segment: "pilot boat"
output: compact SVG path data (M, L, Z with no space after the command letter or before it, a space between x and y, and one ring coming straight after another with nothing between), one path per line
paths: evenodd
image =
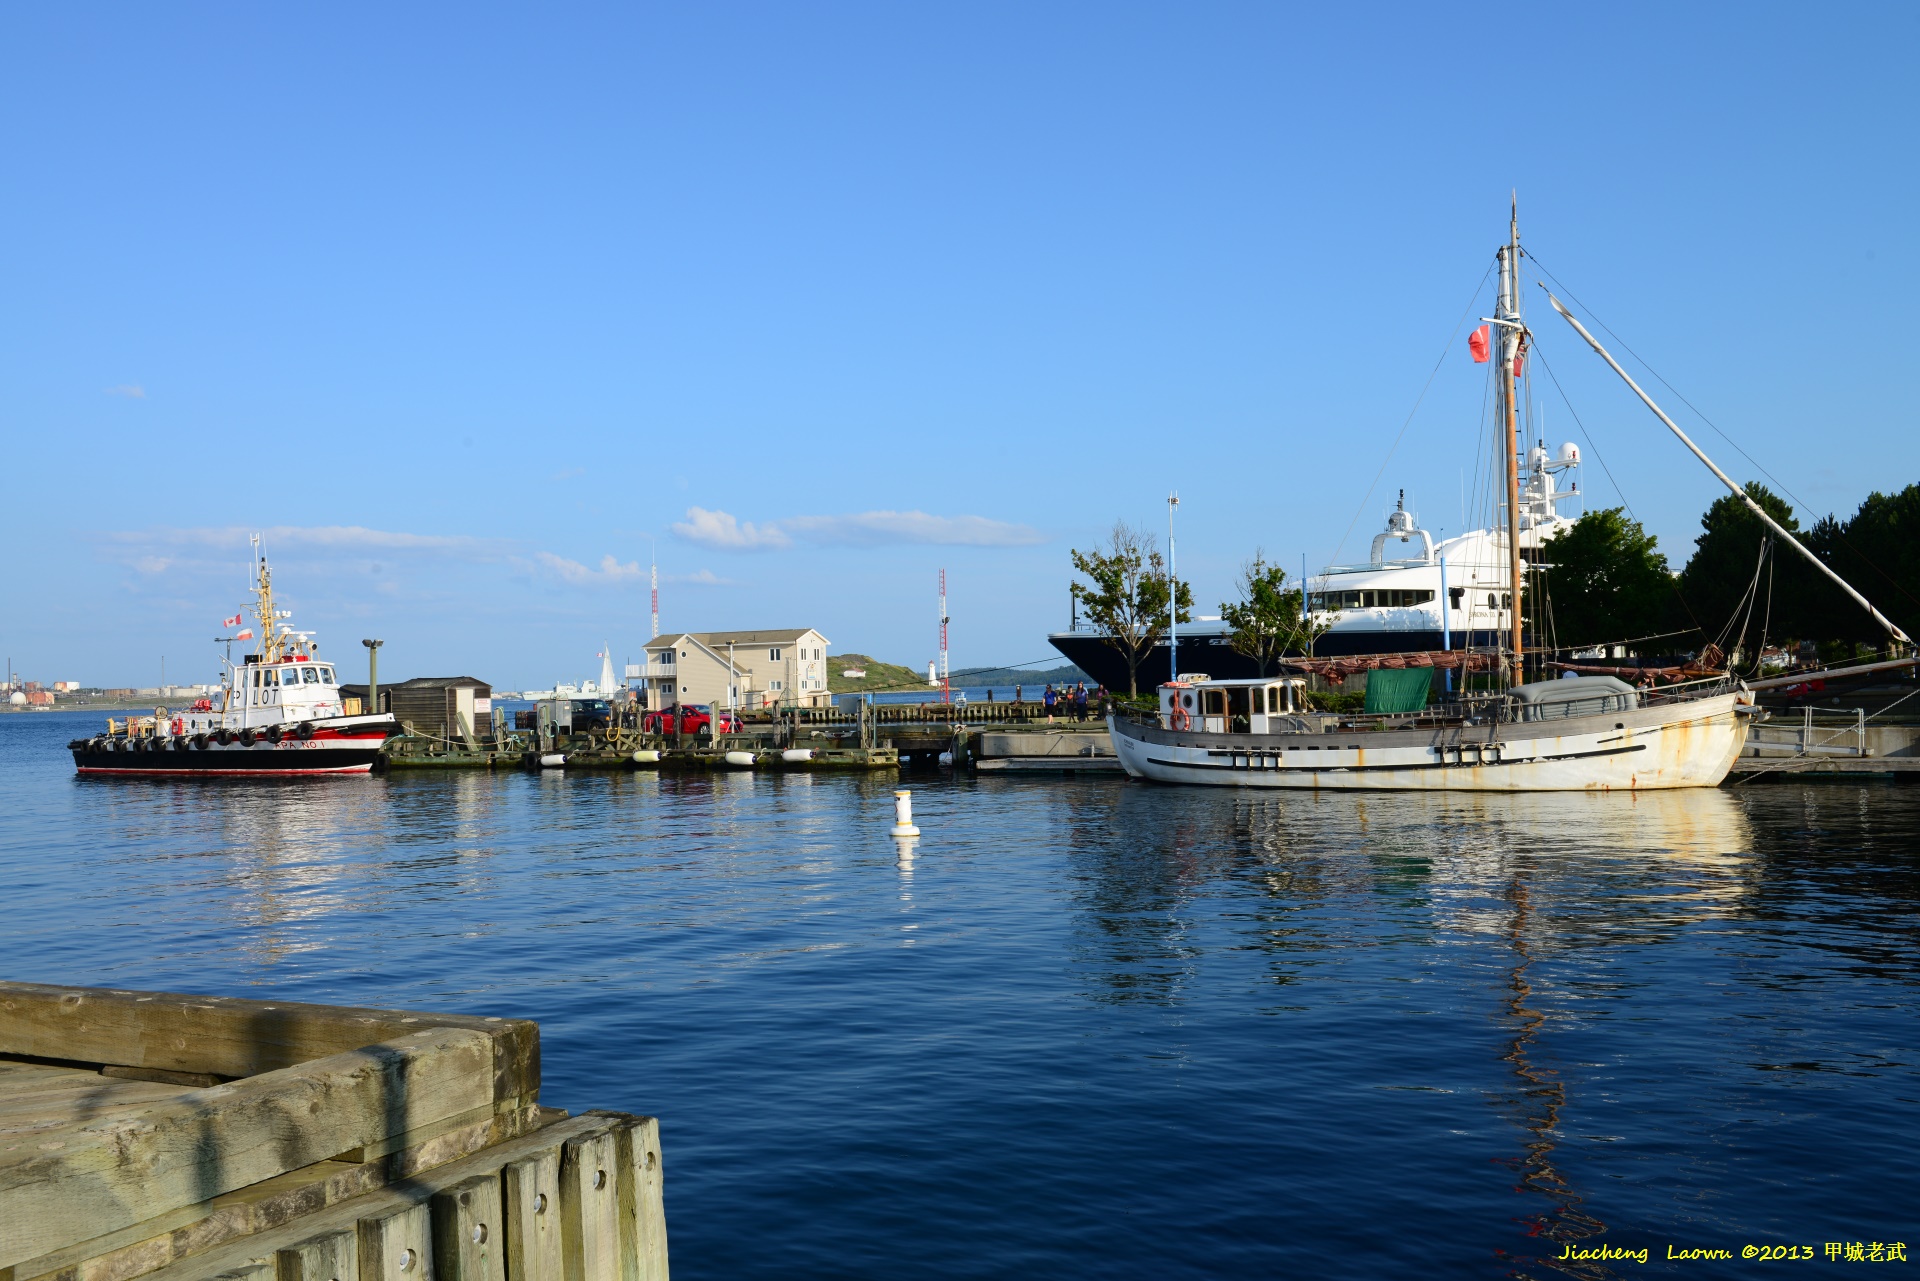
M312 633L292 630L289 612L274 607L270 566L262 555L255 560L255 614L259 630L257 648L237 664L225 660L219 700L203 699L174 712L158 707L152 715L108 720L105 733L68 743L79 774L123 776L298 776L370 773L386 738L400 731L393 715L350 713L333 665L320 657ZM254 639L252 628L222 639L228 642ZM237 627L246 612L226 621Z
M1374 544L1373 563L1350 588L1328 574L1307 602L1317 622L1345 609L1433 608L1442 620L1441 650L1406 645L1403 652L1339 658L1315 641L1316 657L1281 659L1292 672L1403 671L1410 677L1406 710L1340 716L1305 710L1302 678L1175 678L1161 682L1154 712L1116 711L1108 717L1113 753L1131 776L1160 782L1269 788L1511 791L1664 789L1719 786L1738 757L1757 709L1751 689L1717 667L1717 650L1666 687L1630 685L1610 675L1576 675L1525 683L1522 562L1539 560L1544 539L1565 519L1553 511L1552 465L1541 448L1531 451L1525 485L1518 451L1517 384L1531 337L1519 307L1517 211L1498 254L1499 288L1495 314L1475 341L1477 359L1496 347L1496 421L1504 438L1506 528L1480 532L1454 565L1470 566L1464 582L1444 583L1448 560L1428 539L1417 562L1385 565L1385 543L1420 533L1404 512ZM1795 548L1885 628L1895 645L1911 645L1909 638L1824 562L1818 559L1715 465L1551 293L1552 306L1694 455L1786 545ZM1429 710L1424 704L1435 668L1499 673L1498 687L1456 696ZM1432 565L1434 584L1392 588L1422 599L1371 601L1385 571L1412 582ZM1474 611L1484 596L1486 628L1467 626L1456 650L1444 624L1462 603Z

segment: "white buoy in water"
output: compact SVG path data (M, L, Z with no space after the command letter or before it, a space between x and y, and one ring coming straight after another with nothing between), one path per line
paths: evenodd
M787 749L782 751L782 760L789 763L801 763L810 762L813 758L813 749Z
M554 754L545 754L539 757L538 763L541 768L563 768L565 764L565 754L552 753Z
M658 763L662 757L658 749L637 749L632 756L633 762L637 764L647 764Z
M895 821L890 834L895 837L912 837L920 835L920 830L913 823L911 808L911 791L903 789L894 791Z
M752 767L755 762L754 754L747 751L734 750L725 753L724 759L727 764L742 767Z

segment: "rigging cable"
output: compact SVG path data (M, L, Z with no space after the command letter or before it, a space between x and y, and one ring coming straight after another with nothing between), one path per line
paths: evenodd
M1620 498L1630 518L1645 531L1628 499L1584 424L1547 361L1537 340L1531 349L1531 354L1548 373L1550 378L1561 395L1582 436L1588 443ZM1671 578L1671 588L1675 599L1694 623L1696 632L1704 638L1706 634L1703 626L1680 590L1678 575ZM1668 635L1681 635L1686 633L1681 632Z
M1789 488L1749 454L1731 437L1701 411L1636 352L1589 307L1581 301L1531 253L1525 255L1540 266L1541 271L1631 356L1682 403L1802 510L1810 514L1813 506L1798 498ZM1863 564L1872 569L1890 586L1915 604L1920 604L1920 600L1876 563L1855 548L1839 529L1836 521L1836 536Z
M1439 371L1452 349L1453 344L1493 270L1489 265L1474 290L1413 406L1371 483L1333 554L1329 563L1337 563L1346 543L1385 471Z

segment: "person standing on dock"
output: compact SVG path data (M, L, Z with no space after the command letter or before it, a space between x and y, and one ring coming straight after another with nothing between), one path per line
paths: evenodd
M1088 692L1083 681L1076 685L1073 697L1074 715L1076 720L1086 720L1088 705Z
M1053 724L1055 712L1058 700L1058 694L1049 682L1045 687L1042 700L1046 711L1048 725Z

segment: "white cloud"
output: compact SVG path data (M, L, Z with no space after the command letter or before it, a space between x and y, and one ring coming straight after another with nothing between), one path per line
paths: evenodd
M105 389L105 394L135 399L143 399L147 397L143 386L136 384L124 384Z
M143 556L132 562L134 568L141 573L150 575L164 572L173 562L172 558L151 556Z
M902 542L944 545L996 547L1026 546L1046 542L1046 536L1031 526L1003 522L976 515L938 516L917 511L874 511L841 515L797 517L781 522L781 527L797 536L815 542L854 545L875 545Z
M1046 535L1031 526L1000 521L976 515L939 516L920 511L873 511L846 514L802 516L757 524L740 521L728 512L689 507L686 521L674 523L672 530L687 541L722 550L762 550L789 547L795 538L822 544L870 546L900 543L993 547L1029 546L1047 541Z
M567 583L578 586L605 586L643 579L647 574L636 563L621 564L614 555L604 555L597 570L579 562L543 551L535 553L534 559L541 566Z
M358 526L282 526L259 529L236 526L218 527L163 528L107 533L106 540L125 546L207 547L248 549L251 534L259 533L270 556L276 550L312 548L341 549L383 549L403 551L479 551L497 546L496 540L485 540L463 535L434 535L372 529Z
M737 581L715 575L710 569L703 568L692 573L686 574L664 576L663 581L673 584L682 584L724 586L739 586Z
M759 550L785 547L791 544L790 537L775 524L756 525L739 521L728 512L691 507L687 511L688 520L674 523L671 527L678 536L690 542L723 550Z

